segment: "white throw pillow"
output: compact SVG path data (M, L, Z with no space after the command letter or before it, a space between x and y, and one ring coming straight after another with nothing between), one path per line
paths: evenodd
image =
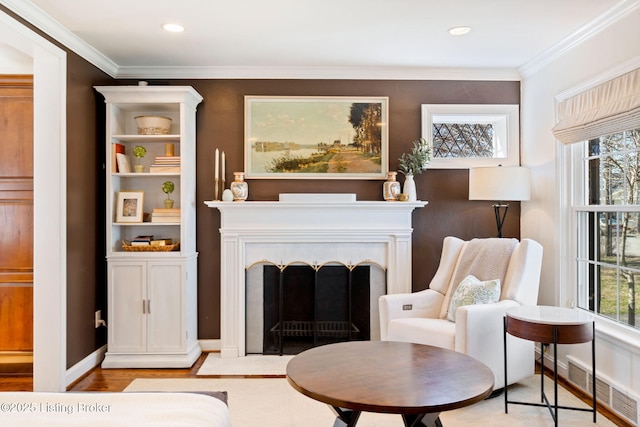
M450 302L447 315L447 319L454 323L456 319L456 312L458 307L462 306L478 304L485 304L498 302L500 298L501 292L500 280L496 279L482 282L473 275L469 275L462 280L455 291Z

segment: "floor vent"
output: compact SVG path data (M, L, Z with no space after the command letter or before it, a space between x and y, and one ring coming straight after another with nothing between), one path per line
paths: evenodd
M606 406L621 416L627 419L634 425L638 425L638 398L622 391L618 388L612 382L602 378L596 378L596 395L598 403ZM578 364L579 362L570 357L568 357L568 377L569 381L590 395L592 391L592 380L591 369L586 369L582 366Z
M615 388L613 388L612 393L612 407L615 411L632 420L637 420L638 413L637 410L637 401L629 396L624 394Z
M575 364L570 362L568 366L569 366L568 373L570 381L582 389L587 389L587 372L583 369Z
M611 400L610 402L611 392L611 386L606 382L598 378L596 380L596 397L599 402L604 404L611 407ZM592 390L592 377L593 376L589 375L589 385L587 390Z

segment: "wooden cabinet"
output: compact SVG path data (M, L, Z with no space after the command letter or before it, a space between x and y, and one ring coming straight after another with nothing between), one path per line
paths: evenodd
M108 346L102 368L141 368L190 367L201 353L197 338L197 262L195 224L195 110L202 98L193 88L184 86L111 86L95 88L106 98L106 175L108 294L107 304ZM167 134L140 134L135 119L139 116L159 116L171 118L172 122ZM140 160L145 167L144 172L118 169L114 152L123 150L131 166L136 160L133 156L135 146L145 147L146 155ZM156 239L171 239L172 244L179 243L172 251L158 251L153 248L130 247L131 241L138 236L152 236ZM120 201L125 194L135 193L143 195L137 201L142 214L138 220L123 219ZM169 219L151 214L165 208L164 201L167 197L161 188L166 180L174 183L175 189L170 197L175 201L173 217ZM179 161L179 168L150 167L167 156L168 146Z
M0 170L0 352L20 352L31 353L33 349L33 180L33 79L31 75L2 75L0 81Z

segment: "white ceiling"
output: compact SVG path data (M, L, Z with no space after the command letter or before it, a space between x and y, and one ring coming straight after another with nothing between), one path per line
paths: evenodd
M89 45L87 54L102 57L103 67L116 76L189 74L203 78L203 69L213 77L224 74L224 70L262 70L323 70L330 74L340 70L368 70L375 74L381 70L485 69L520 70L570 42L593 33L604 20L639 0L269 0L107 0L0 0L10 8L41 27L51 18L56 21L49 25L54 31L58 22L69 31L71 40L77 38ZM459 25L472 26L472 31L464 36L450 36L446 29ZM186 29L183 33L175 34L164 31L160 25L169 22L181 23Z

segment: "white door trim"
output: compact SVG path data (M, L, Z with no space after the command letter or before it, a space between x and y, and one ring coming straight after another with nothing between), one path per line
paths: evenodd
M66 53L0 10L0 40L32 57L34 70L34 275L34 362L33 391L66 391L66 263L67 259L66 240Z

